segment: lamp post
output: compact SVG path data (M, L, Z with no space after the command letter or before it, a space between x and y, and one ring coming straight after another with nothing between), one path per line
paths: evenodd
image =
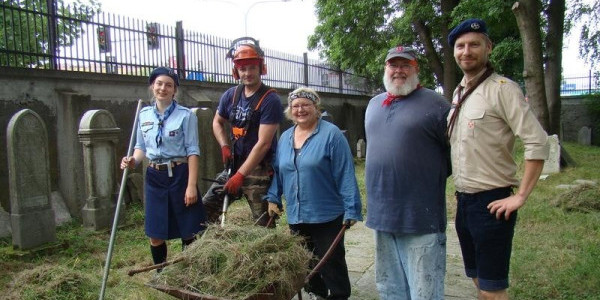
M252 3L247 9L245 13L244 20L245 36L248 36L248 27L247 23L248 19L248 15L251 9L258 4L264 3L275 2L288 2L292 0L267 0L265 1L260 1Z

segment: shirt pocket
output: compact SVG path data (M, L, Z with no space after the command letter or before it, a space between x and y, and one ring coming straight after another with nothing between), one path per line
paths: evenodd
M479 127L483 125L484 119L486 113L485 110L477 109L470 110L466 110L465 113L466 123L465 130L466 136L473 138L477 137L477 132L480 128Z
M151 139L150 136L152 136L151 132L155 132L154 127L155 127L153 122L149 122L145 123L140 126L143 138L147 145L148 145L148 141L149 143Z
M183 123L185 119L183 116L179 117L180 116L172 116L168 118L168 119L163 130L163 141L169 143L169 145L180 146L184 146L184 140Z

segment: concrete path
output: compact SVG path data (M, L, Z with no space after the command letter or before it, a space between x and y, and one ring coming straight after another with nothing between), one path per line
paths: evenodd
M361 300L374 300L379 299L375 284L375 266L374 261L375 253L374 238L373 231L360 222L347 231L345 237L346 255L352 286L352 299ZM454 300L459 300L476 299L476 292L472 280L465 276L462 261L459 244L454 227L454 223L449 223L447 230L447 269L445 281L445 299ZM309 299L307 295L303 293L303 300Z

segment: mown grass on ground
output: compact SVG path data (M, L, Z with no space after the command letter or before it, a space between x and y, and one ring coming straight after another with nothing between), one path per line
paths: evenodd
M511 286L509 292L512 299L600 299L600 212L588 207L594 207L594 201L600 201L600 191L592 189L579 193L574 200L587 199L588 204L573 203L567 191L555 188L560 184L569 184L578 179L594 180L600 184L600 148L566 144L569 153L578 163L578 167L571 167L540 181L524 208L520 210L515 236L510 276ZM57 229L58 241L68 247L32 257L21 258L13 251L10 238L0 240L0 299L98 299L110 232L95 232L84 229L77 220ZM173 299L165 294L144 285L154 272L141 273L131 277L127 276L127 271L149 265L151 261L148 242L143 231L143 207L139 204L133 204L122 210L124 217L122 224L117 233L105 299ZM233 205L228 222L238 223L250 218L245 201L238 201ZM454 189L450 180L447 187L448 219L453 221L455 208ZM356 160L356 172L364 202L366 198L364 183L364 160ZM181 243L176 240L169 243L170 258L181 249ZM572 209L582 206L586 209ZM286 222L284 217L279 224Z

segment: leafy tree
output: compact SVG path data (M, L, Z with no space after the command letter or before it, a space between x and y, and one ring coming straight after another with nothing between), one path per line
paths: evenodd
M346 1L318 0L316 10L320 23L309 40L309 47L321 50L322 57L369 78L375 87L381 85L382 64L386 49L399 44L417 47L423 55L421 59L421 79L428 87L443 86L445 97L450 98L458 79L452 51L447 45L446 39L449 29L465 19L474 17L484 19L488 25L491 39L494 44L491 60L497 71L523 85L538 118L549 134L558 134L560 130L560 90L563 37L578 21L582 26L580 48L580 55L593 65L600 59L600 2L584 0L487 0L439 0L435 1L415 0L368 0ZM512 10L513 3L518 9Z
M71 5L65 6L63 0L54 0L55 13L47 4L45 0L3 0L0 5L0 23L3 28L8 28L12 30L0 30L0 49L3 53L0 57L0 65L18 67L45 67L56 50L52 46L56 48L60 46L71 46L84 32L81 26L82 22L90 21L95 14L99 11L100 5L97 0L88 0L84 3L78 0ZM57 15L55 27L49 26L53 23L48 21L53 14ZM52 44L52 35L54 31L56 38Z
M491 36L496 45L494 52L491 58L498 71L510 77L521 79L522 56L518 30L510 9L510 3L504 0L481 1L468 0L464 1L452 0L427 1L423 0L363 0L349 1L317 0L316 10L319 23L309 41L310 49L318 49L323 57L345 69L350 69L371 79L372 87L380 87L383 73L383 62L387 49L397 45L411 46L417 48L421 54L421 82L428 87L442 86L445 96L449 99L459 79L458 72L453 56L453 50L447 45L447 36L451 28L466 18L477 17L485 19L493 30Z

